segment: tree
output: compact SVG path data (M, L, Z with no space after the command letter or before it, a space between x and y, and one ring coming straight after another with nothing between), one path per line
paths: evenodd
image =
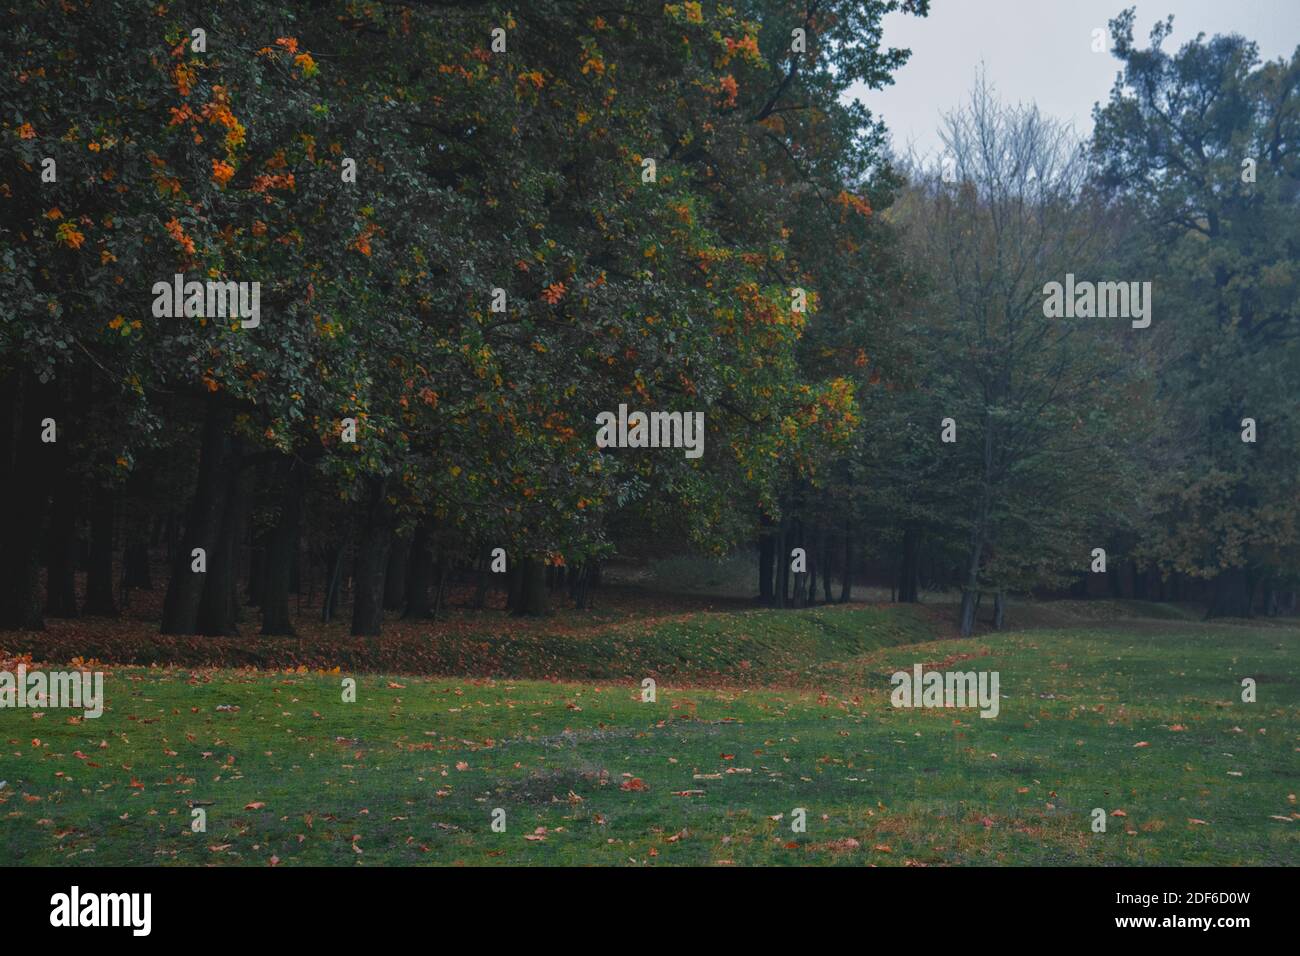
M1047 318L1044 305L1047 282L1094 275L1103 261L1100 254L1105 218L1087 189L1087 159L1066 128L1040 115L1034 107L1006 107L981 77L966 106L948 116L941 134L956 175L946 182L942 163L914 174L915 184L898 214L908 225L917 256L932 265L933 298L913 330L925 364L913 377L924 398L916 403L926 451L943 461L943 493L933 497L964 537L960 626L964 636L972 632L978 595L1056 581L1087 566L1088 536L1125 489L1124 449L1137 431L1135 411L1144 393L1140 366L1124 360L1124 337L1141 333L1122 320Z
M0 41L8 64L0 89L16 110L3 131L0 295L12 320L0 328L0 361L15 402L3 439L6 472L21 479L4 532L8 627L39 624L38 544L46 525L51 454L32 440L47 406L87 384L93 397L61 423L83 484L58 490L92 520L94 591L111 602L116 516L162 503L178 517L161 628L168 633L227 634L238 626L242 552L253 541L253 583L266 634L289 632L287 588L304 523L329 549L327 575L336 584L351 553L361 587L352 630L369 635L380 627L392 535L423 535L409 555L407 613L422 614L431 576L501 545L515 567L586 567L611 548L611 530L638 520L714 552L752 532L755 500L774 500L788 467L809 471L854 425L852 385L831 370L800 364L799 344L809 319L791 307L791 284L816 285L800 213L814 192L824 212L861 216L860 183L876 128L860 143L862 111L837 99L855 77L882 83L903 54L879 50L879 21L897 2L768 3L742 10L670 3L649 16L550 1L516 12L492 3L452 12L437 6L319 4L300 14L260 0L236 0L216 11L117 2L90 12L65 4L22 19ZM623 404L705 416L705 456L596 448L594 418ZM164 308L156 290L183 281L258 283L260 318ZM542 610L531 571L518 607ZM788 42L795 25L812 37L806 52ZM45 158L56 161L58 179L42 180ZM60 512L60 540L78 530Z
M1172 28L1172 17L1153 26L1147 50L1133 44L1131 8L1111 22L1114 52L1124 66L1106 105L1097 107L1093 150L1104 186L1142 223L1142 238L1129 262L1152 278L1160 297L1156 323L1163 363L1162 390L1173 410L1153 531L1144 551L1164 569L1212 582L1209 615L1250 615L1257 589L1271 590L1295 578L1300 567L1300 497L1294 450L1300 443L1300 314L1296 289L1300 274L1300 154L1300 46L1288 61L1260 64L1256 45L1237 35L1195 38L1173 54L1161 48Z

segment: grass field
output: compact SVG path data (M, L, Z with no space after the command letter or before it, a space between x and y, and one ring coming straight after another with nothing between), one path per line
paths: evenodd
M342 703L343 671L115 666L108 668L104 717L81 720L65 711L0 710L0 840L7 862L34 864L880 864L1291 864L1297 860L1300 775L1300 627L1267 623L1203 624L1160 606L1111 607L1109 617L962 640L939 639L924 609L851 605L800 612L731 611L670 616L643 627L614 624L548 641L536 634L483 635L480 647L500 676L459 678L357 674L357 702ZM892 708L888 675L919 662L937 669L999 671L1003 700L996 720L972 710ZM1257 680L1258 703L1241 703L1241 678ZM642 703L640 681L657 678L657 701ZM1093 833L1090 813L1099 806L1107 813L1107 832ZM206 833L190 830L195 806L206 811ZM791 832L795 808L806 810L806 833ZM490 828L497 808L505 811L505 833Z

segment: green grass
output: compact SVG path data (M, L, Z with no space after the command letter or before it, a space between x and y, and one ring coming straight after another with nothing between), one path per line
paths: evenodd
M560 639L554 673L580 672L583 682L358 675L358 702L341 703L340 674L113 667L105 680L109 706L102 719L73 722L65 711L0 710L0 839L8 862L35 864L520 864L1290 864L1296 860L1300 681L1295 664L1300 628L1146 619L933 641L926 615L914 609L845 607L807 611L697 615L595 637ZM999 671L1003 698L997 719L981 719L975 710L896 710L889 705L889 675L916 662L942 669ZM658 701L640 702L640 679L659 674ZM207 810L207 833L190 832L191 804ZM1240 678L1258 681L1258 703L1240 702ZM1109 814L1106 834L1089 828L1094 806ZM790 832L795 807L807 810L807 833ZM489 828L494 807L506 810L506 833ZM710 673L731 678L728 687L704 686ZM678 672L697 686L672 686Z

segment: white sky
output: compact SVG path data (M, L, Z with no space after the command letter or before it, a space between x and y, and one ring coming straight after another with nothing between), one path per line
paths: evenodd
M1093 32L1128 6L1136 6L1135 42L1145 48L1151 24L1173 13L1174 32L1163 47L1171 52L1196 35L1236 32L1257 43L1263 60L1289 57L1300 42L1300 0L933 0L927 19L893 13L884 20L884 45L912 49L910 62L894 75L894 85L878 92L859 86L851 89L891 130L895 149L902 154L913 144L920 154L937 154L941 142L935 132L942 115L964 101L981 62L1000 97L1011 102L1035 102L1045 114L1073 123L1081 137L1090 134L1092 104L1107 99L1120 65L1108 52L1092 53Z

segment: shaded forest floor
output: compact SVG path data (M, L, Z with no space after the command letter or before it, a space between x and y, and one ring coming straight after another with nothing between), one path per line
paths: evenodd
M407 620L388 612L379 637L352 637L348 603L329 623L321 620L319 598L292 601L295 637L261 637L257 607L244 607L237 636L159 635L163 589L135 591L117 618L46 619L45 630L0 634L0 651L58 664L77 658L111 664L330 669L370 673L563 680L639 680L646 676L686 685L729 686L803 686L825 677L808 668L820 662L849 659L878 647L958 637L956 595L931 594L920 604L892 604L876 590L857 587L851 604L820 604L805 610L761 608L752 598L731 594L726 583L716 591L665 591L660 582L617 584L592 591L592 606L579 611L560 589L553 593L553 614L540 618L514 616L506 609L503 593L489 591L486 609L473 610L474 587L450 587L436 619ZM1202 610L1194 606L1129 600L1011 601L1005 630L1121 624L1139 629L1201 622ZM1300 618L1263 619L1219 623L1261 627L1300 625ZM982 611L976 633L992 633L988 607Z
M89 720L63 711L0 710L0 836L10 862L106 864L867 864L1295 864L1300 846L1296 766L1300 743L1300 628L1293 622L1200 623L1164 606L1114 606L1069 614L1072 626L1023 629L959 640L947 635L946 613L927 608L855 605L799 611L680 610L637 622L619 618L609 602L579 627L561 615L543 622L480 618L476 634L455 617L404 637L402 626L386 627L380 647L424 638L429 668L464 666L481 675L512 670L544 678L359 674L356 703L341 702L341 678L348 676L343 624L302 642L320 660L301 670L187 666L109 667L104 717ZM888 676L919 662L928 668L1000 672L1001 713L983 720L975 710L894 709ZM1258 682L1258 703L1240 702L1241 677ZM657 700L641 701L642 678L657 678ZM807 832L791 831L795 807L807 811ZM206 812L206 833L190 830L195 807ZM1106 812L1107 832L1093 833L1091 813ZM505 833L490 828L496 809L504 811ZM114 625L132 640L130 620Z
M244 624L238 637L160 636L152 610L139 608L117 619L47 620L46 631L0 635L0 649L46 661L65 662L75 657L114 664L290 668L479 677L640 680L644 677L715 686L791 685L807 681L803 674L810 663L852 657L875 647L931 639L942 626L942 614L929 608L855 604L799 612L757 610L751 601L653 593L633 588L601 589L595 609L582 611L562 605L548 618L515 617L501 606L475 611L462 606L455 592L450 607L435 620L404 620L390 614L379 637L351 637L346 614L326 624L309 612L296 618L297 637L261 637L254 620Z

